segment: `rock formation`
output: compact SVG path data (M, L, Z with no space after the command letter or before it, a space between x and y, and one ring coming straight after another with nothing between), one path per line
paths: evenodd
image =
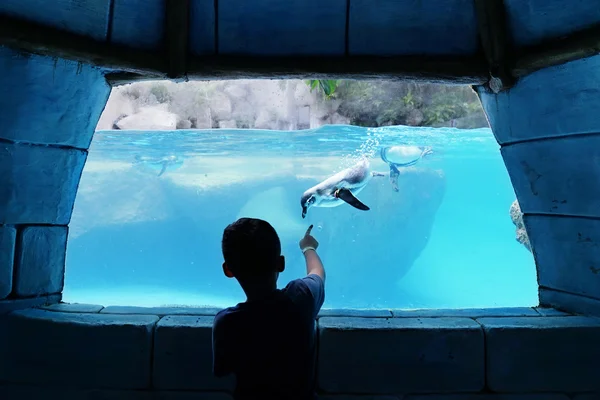
M516 240L520 243L524 245L531 252L531 247L530 243L525 227L523 223L523 216L517 199L512 204L510 208L510 216L513 223L516 227Z

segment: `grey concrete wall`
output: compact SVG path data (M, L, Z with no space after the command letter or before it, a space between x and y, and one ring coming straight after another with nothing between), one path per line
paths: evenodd
M597 400L600 393L600 341L600 319L573 315L546 308L515 308L510 309L436 310L426 312L386 310L323 310L318 320L318 387L320 399L496 400ZM96 305L62 303L38 308L14 311L0 318L0 398L8 400L29 398L62 399L230 399L234 378L217 378L212 375L211 327L214 315L218 310L198 308L170 308L104 307Z
M30 55L25 55L0 47L0 144L0 315L15 309L59 301L63 287L68 226L80 177L94 129L108 97L110 88L99 70L71 62Z
M541 303L581 313L600 315L600 184L600 122L597 111L600 106L600 56L594 56L537 72L520 80L511 90L495 95L480 89L479 94L496 138L502 146L501 150L519 202L537 266Z

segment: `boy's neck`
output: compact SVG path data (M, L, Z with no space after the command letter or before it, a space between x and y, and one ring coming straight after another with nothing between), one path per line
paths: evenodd
M248 302L258 300L267 297L277 290L277 284L276 279L264 282L248 284L242 287L246 295Z

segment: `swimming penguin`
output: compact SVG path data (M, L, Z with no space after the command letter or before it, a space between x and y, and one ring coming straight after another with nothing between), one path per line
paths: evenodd
M310 207L336 207L344 203L344 202L360 210L366 211L371 209L355 197L367 184L373 176L382 176L376 175L370 171L370 165L368 160L364 158L352 167L343 170L305 191L301 198L302 217L304 219Z
M157 176L159 177L166 172L168 167L173 166L176 168L182 165L183 161L176 156L175 155L171 155L163 157L159 157L143 156L136 155L135 158L134 164L140 164L157 165L161 167L161 168Z
M398 179L399 173L398 167L408 167L414 165L422 158L433 153L432 147L428 146L401 145L397 146L382 147L380 153L381 159L388 164L390 169L389 176L391 185L395 191L399 191L398 184Z

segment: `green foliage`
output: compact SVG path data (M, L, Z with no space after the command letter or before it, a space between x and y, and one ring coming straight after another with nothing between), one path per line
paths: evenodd
M310 88L311 93L315 88L320 88L326 99L329 99L333 97L341 81L337 80L309 80L305 82Z

